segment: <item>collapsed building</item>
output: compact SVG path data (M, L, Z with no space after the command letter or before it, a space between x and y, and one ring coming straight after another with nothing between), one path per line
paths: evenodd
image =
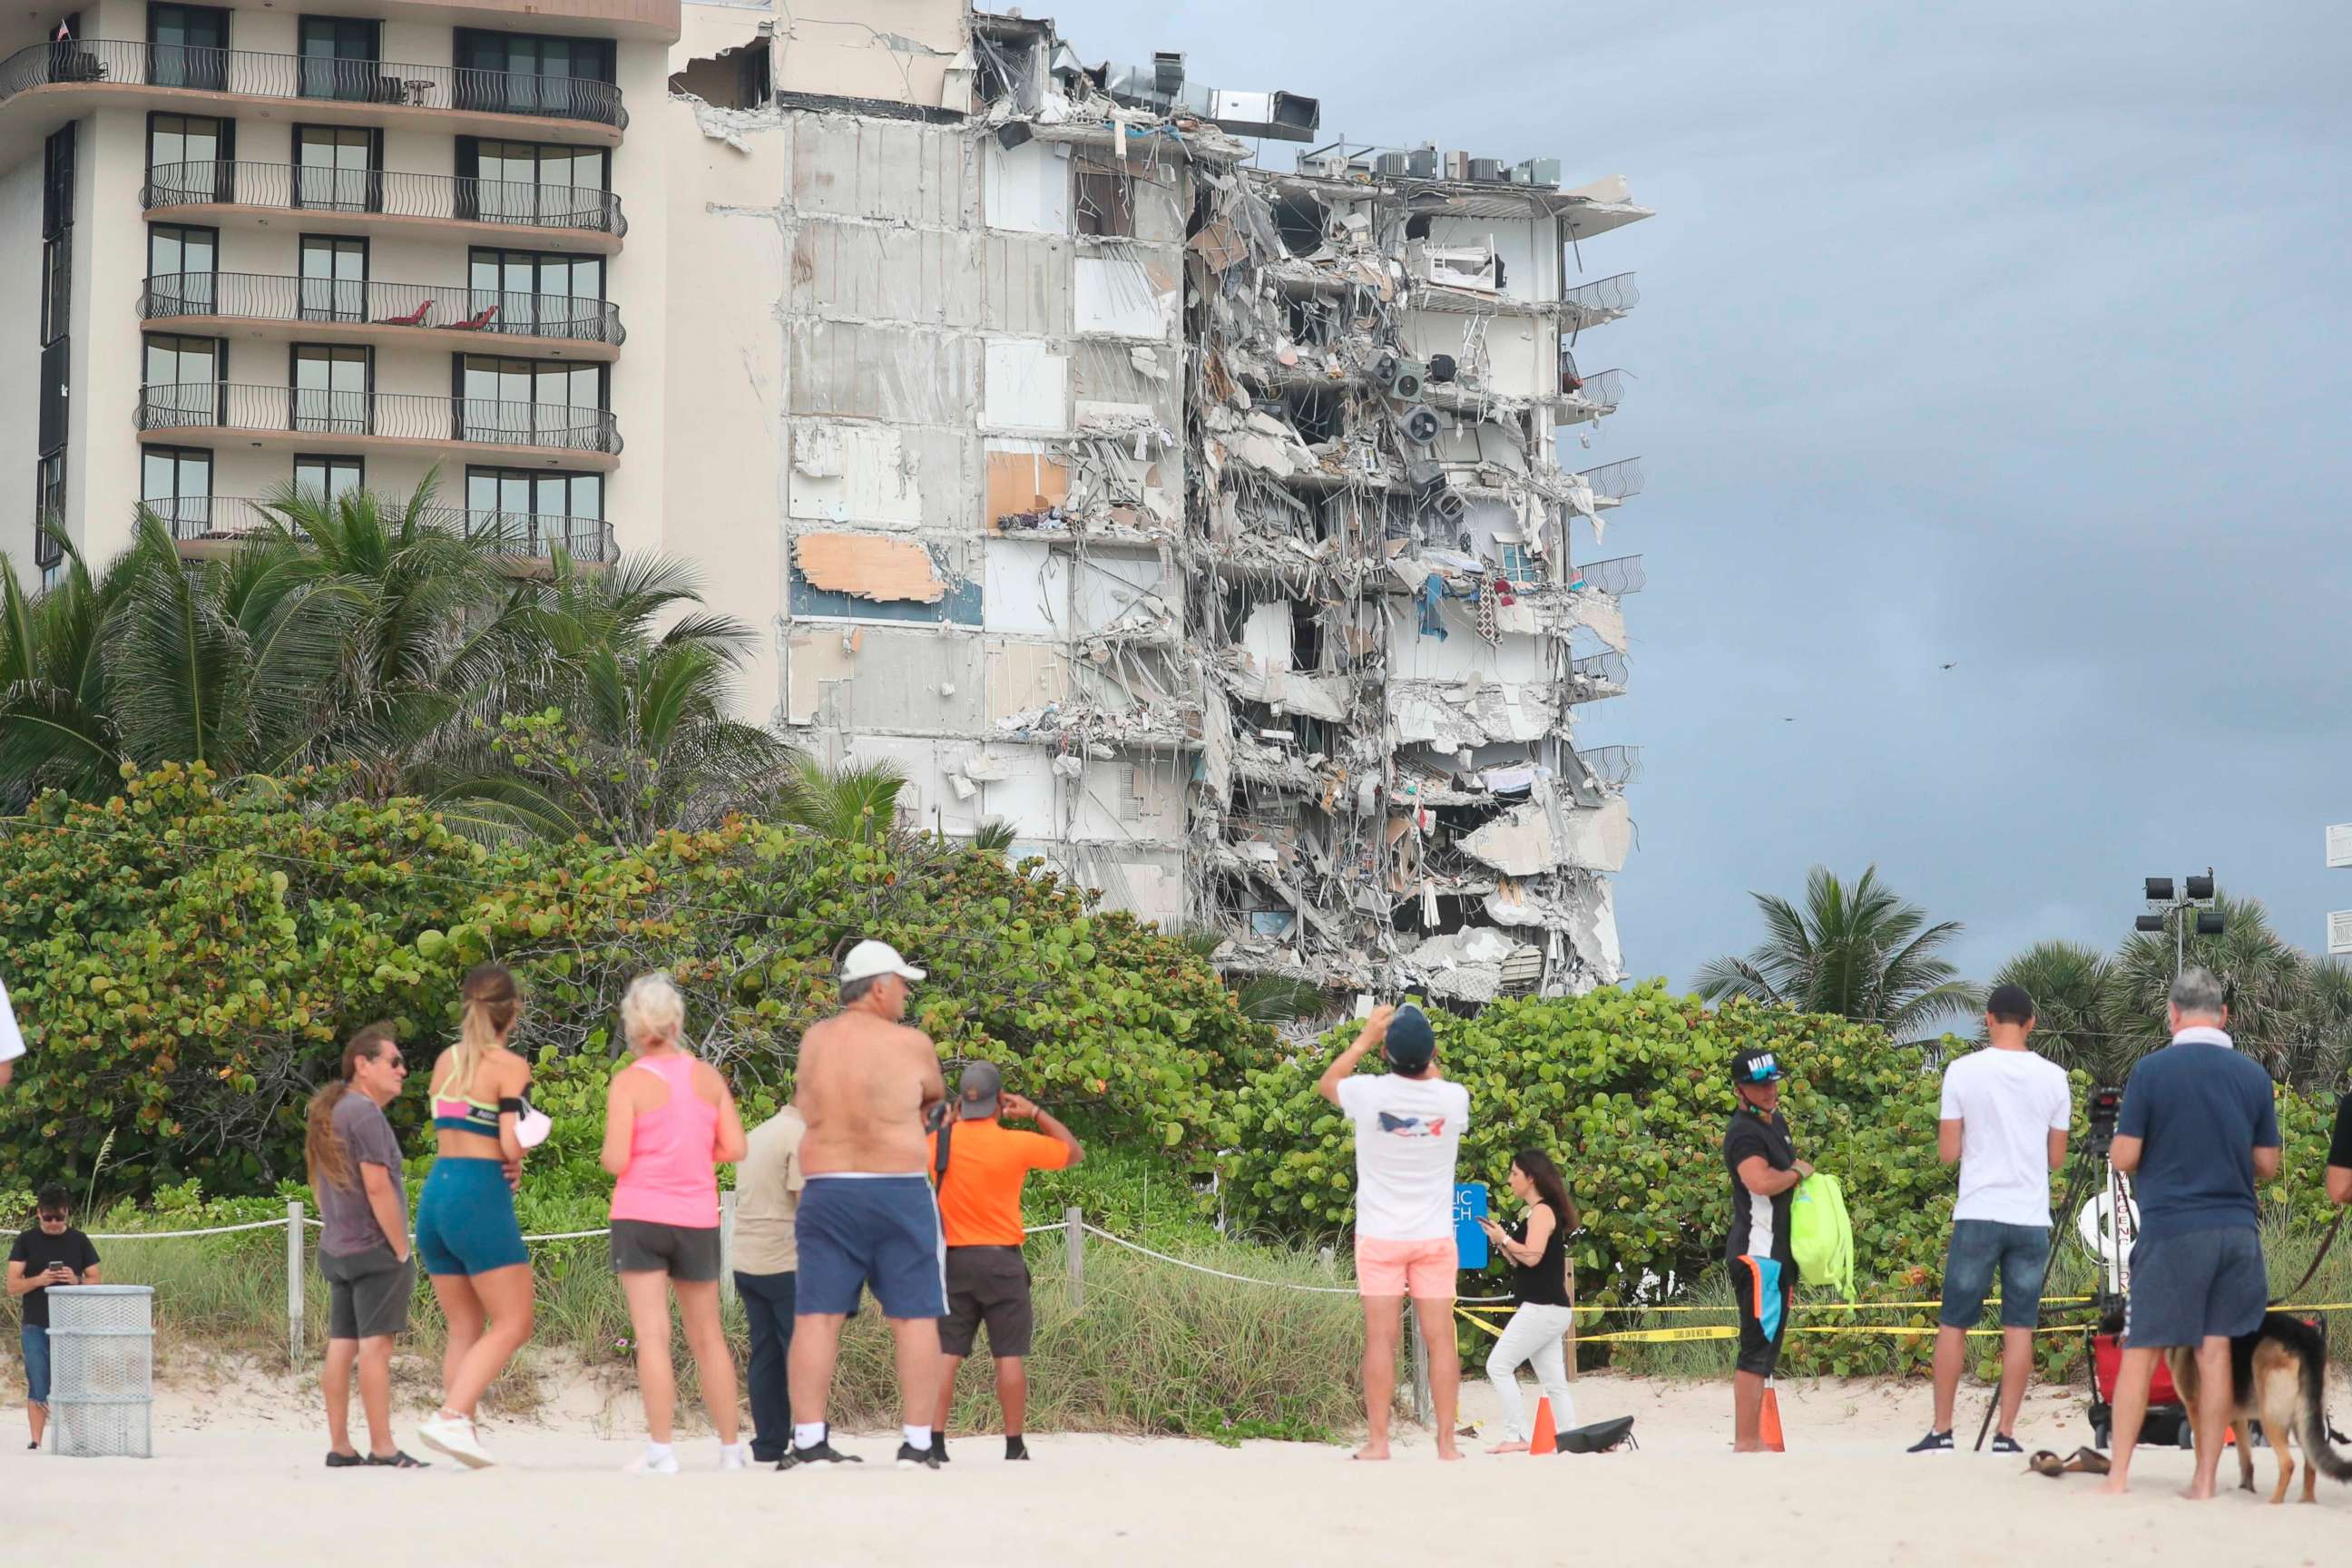
M753 672L753 709L826 760L896 765L911 820L954 837L1004 823L1015 844L1153 920L1221 933L1220 965L1349 990L1404 984L1465 1004L1518 992L1573 993L1622 977L1609 880L1628 854L1633 752L1575 745L1575 709L1622 691L1629 664L1622 598L1643 585L1639 556L1600 557L1612 512L1641 487L1637 459L1570 469L1557 454L1617 406L1621 374L1579 370L1584 340L1636 302L1630 275L1582 278L1586 243L1643 216L1619 178L1570 189L1548 159L1511 165L1436 149L1315 145L1276 171L1252 146L1316 140L1316 101L1260 85L1200 87L1173 53L1139 66L1086 65L1049 22L906 1L875 7L688 7L673 65L672 233L669 330L673 346L719 333L754 395L729 412L674 367L671 428L710 457L671 456L671 517L773 483L775 537L727 521L713 600L776 631Z

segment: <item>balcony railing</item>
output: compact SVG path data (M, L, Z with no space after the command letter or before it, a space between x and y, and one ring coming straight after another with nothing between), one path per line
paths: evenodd
M139 300L141 319L154 321L190 317L440 329L479 332L487 336L530 336L617 345L625 338L614 306L598 300L485 289L310 277L206 272L151 277Z
M551 404L292 387L193 383L146 386L141 390L137 426L145 432L194 427L440 441L617 454L624 446L610 411Z
M1590 750L1576 750L1572 754L1597 784L1605 789L1620 789L1638 780L1641 775L1641 748L1621 745L1611 745Z
M1642 492L1645 480L1639 458L1625 459L1581 471L1579 476L1585 480L1596 497L1620 502Z
M437 507L425 510L425 517L436 525L481 542L496 554L545 559L559 543L576 560L603 563L615 559L613 526L604 520L499 510L478 510ZM141 502L167 524L174 540L186 542L231 540L267 530L278 517L268 508L272 504L255 498L185 497Z
M143 208L232 204L293 210L391 216L597 232L624 236L627 226L616 195L594 187L540 184L395 172L222 161L159 164L151 169L141 195Z
M1646 574L1643 556L1636 554L1573 566L1568 574L1569 584L1619 596L1638 593L1646 585Z
M1614 649L1609 649L1573 660L1571 668L1574 679L1591 686L1622 689L1629 680L1629 665L1625 655Z
M1640 302L1634 275L1629 271L1565 289L1562 300L1583 324L1591 325L1617 319L1632 310Z
M119 40L74 40L31 45L0 61L0 103L30 88L56 84L148 86L289 100L325 100L589 122L624 130L628 122L618 86L588 79L489 71L464 68L287 55Z

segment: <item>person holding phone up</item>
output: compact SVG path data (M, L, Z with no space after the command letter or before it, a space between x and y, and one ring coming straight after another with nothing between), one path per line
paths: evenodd
M22 1321L20 1343L27 1384L30 1448L38 1449L47 1423L50 1376L48 1287L100 1284L100 1256L88 1235L72 1226L70 1194L61 1184L44 1185L37 1196L37 1223L16 1237L8 1256L5 1282L7 1294L21 1300Z

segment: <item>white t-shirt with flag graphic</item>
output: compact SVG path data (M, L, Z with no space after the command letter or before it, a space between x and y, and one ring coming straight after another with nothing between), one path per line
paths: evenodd
M1410 1079L1392 1073L1350 1076L1339 1085L1339 1105L1354 1122L1357 1173L1357 1236L1361 1238L1404 1241L1451 1239L1454 1233L1453 1204L1455 1164L1469 1110L1469 1096L1465 1086L1441 1078Z

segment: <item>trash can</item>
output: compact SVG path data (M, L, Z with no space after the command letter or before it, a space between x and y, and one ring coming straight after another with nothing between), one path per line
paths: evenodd
M47 1294L50 1316L51 1384L49 1429L52 1453L72 1457L152 1457L152 1286L101 1285L49 1288Z

